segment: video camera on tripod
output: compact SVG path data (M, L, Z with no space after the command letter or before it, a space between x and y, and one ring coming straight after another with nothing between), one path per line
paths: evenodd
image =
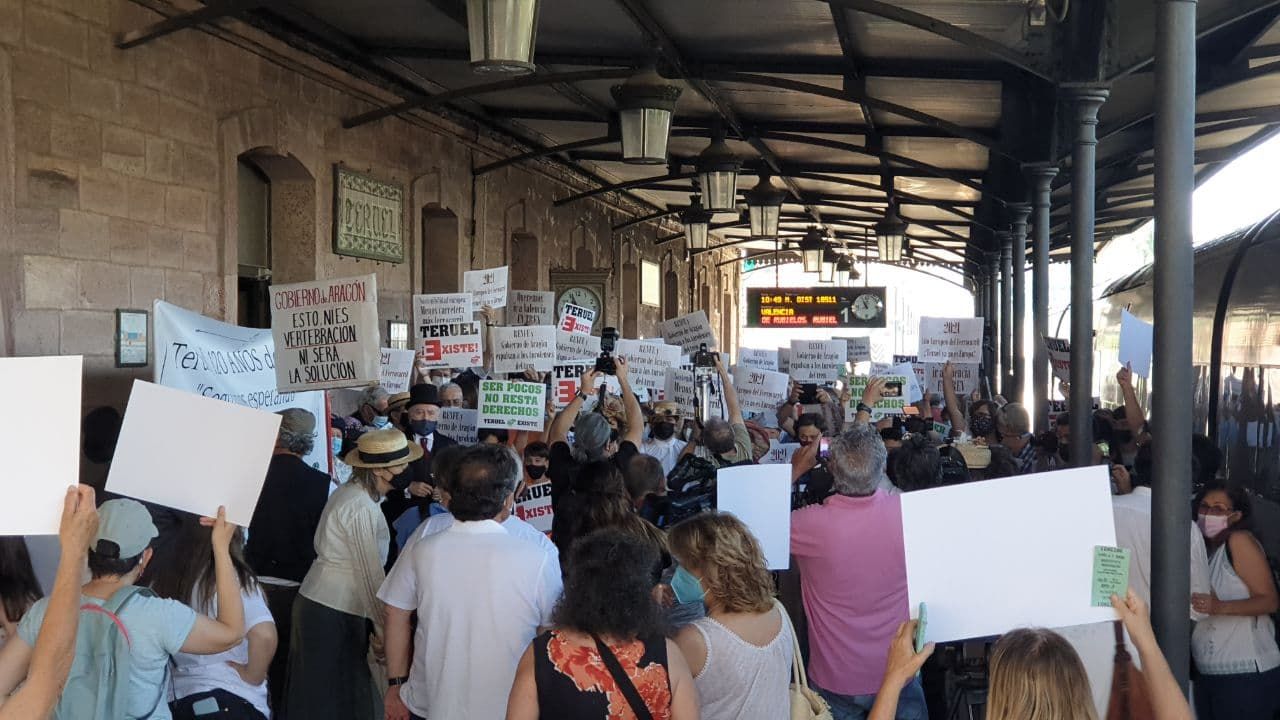
M695 387L695 415L697 422L703 423L710 417L711 399L716 393L714 381L717 373L716 366L719 357L718 353L712 352L707 349L707 345L703 343L693 357Z

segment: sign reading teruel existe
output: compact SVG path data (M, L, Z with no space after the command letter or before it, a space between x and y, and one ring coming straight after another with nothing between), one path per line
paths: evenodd
M766 328L796 328L813 327L844 328L885 327L885 318L882 310L885 306L885 287L822 287L818 288L747 288L747 326Z

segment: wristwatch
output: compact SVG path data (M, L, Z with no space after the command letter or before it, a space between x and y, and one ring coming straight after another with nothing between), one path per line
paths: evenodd
M590 394L580 389L576 394L576 396L584 401L590 397Z
M869 415L872 414L872 408L864 403L859 401L856 406L856 412L861 413L865 412Z
M389 687L393 687L405 684L409 680L408 676L402 676L398 677L388 678L387 682Z

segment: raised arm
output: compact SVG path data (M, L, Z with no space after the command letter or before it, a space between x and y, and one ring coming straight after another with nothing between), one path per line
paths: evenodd
M886 382L883 378L873 377L868 382L863 391L860 404L866 408L872 407L883 398L883 393ZM860 423L871 423L871 413L864 409L859 409L855 415L854 421Z
M875 698L875 703L867 720L894 720L901 691L916 675L934 650L934 644L928 644L917 654L914 649L914 638L917 621L908 621L900 625L894 638L891 642L882 685Z
M1116 379L1122 391L1126 416L1126 422L1135 440L1143 433L1146 423L1146 418L1137 396L1132 380L1132 371L1127 365L1117 372Z
M212 527L212 541L218 614L216 619L212 619L197 613L195 624L181 647L182 652L193 654L214 654L226 651L237 645L245 637L243 605L240 587L229 549L236 526L226 521L225 507L219 507L216 518L201 517L200 524Z
M942 377L942 382L945 406L946 411L951 421L953 431L958 434L967 431L967 426L954 386L954 368L949 360L944 365Z
M618 356L615 360L616 368L616 374L621 390L624 404L627 429L621 441L630 441L638 448L642 442L644 426L644 417L641 405L629 382L629 368L624 358Z
M743 425L744 421L735 388L727 370L717 354L716 361L716 369L720 377L726 409L728 416L727 421L732 425Z
M598 374L593 370L588 370L580 377L579 391L567 406L555 416L550 425L548 432L548 444L552 445L558 442L567 442L568 430L572 428L587 396L592 392Z
M492 372L493 366L493 350L492 329L496 324L494 319L495 313L492 307L486 305L480 311L484 325L483 334L483 366L486 372Z
M1148 608L1131 588L1124 600L1113 594L1111 601L1138 651L1143 676L1152 705L1154 717L1158 720L1192 720L1191 710L1156 640L1151 626Z

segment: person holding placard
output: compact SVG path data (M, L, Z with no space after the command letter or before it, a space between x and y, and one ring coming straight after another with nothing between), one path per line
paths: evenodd
M422 446L410 443L403 432L394 428L364 433L344 461L353 468L352 478L334 493L325 508L315 535L316 558L303 582L293 609L293 629L288 684L284 706L287 717L311 720L357 720L375 718L378 703L367 658L371 640L366 624L373 622L375 639L381 641L383 612L376 594L385 577L383 570L391 538L378 502L392 491L404 491L411 478L407 465L422 456Z
M590 462L612 458L620 468L638 451L644 426L643 410L630 383L628 363L621 357L615 357L615 375L621 391L625 410L625 434L619 434L617 453L609 454L608 449L612 429L601 413L593 412L582 416L581 411L585 400L595 392L596 380L603 376L592 369L584 372L580 379L579 390L569 404L552 420L547 433L551 457L547 473L552 482L553 506L568 492L581 465ZM571 449L568 443L568 432L571 427L574 434L574 443Z
M715 367L720 379L727 419L713 418L708 420L699 428L695 441L689 443L682 454L690 454L710 462L717 468L743 463L753 462L753 448L751 436L746 427L736 391L733 386L732 380L718 354L715 358Z
M964 441L970 439L983 441L990 445L998 443L999 439L996 433L995 413L998 407L990 400L974 399L969 404L967 417L955 391L954 368L949 360L943 365L942 382L945 406L952 425L952 433Z
M735 720L742 717L789 718L789 686L794 653L793 630L784 608L774 598L774 581L767 568L762 548L745 525L731 514L711 512L697 515L673 526L669 532L670 551L679 564L671 584L680 602L690 602L699 597L706 605L707 615L682 628L675 638L695 678L702 720Z

